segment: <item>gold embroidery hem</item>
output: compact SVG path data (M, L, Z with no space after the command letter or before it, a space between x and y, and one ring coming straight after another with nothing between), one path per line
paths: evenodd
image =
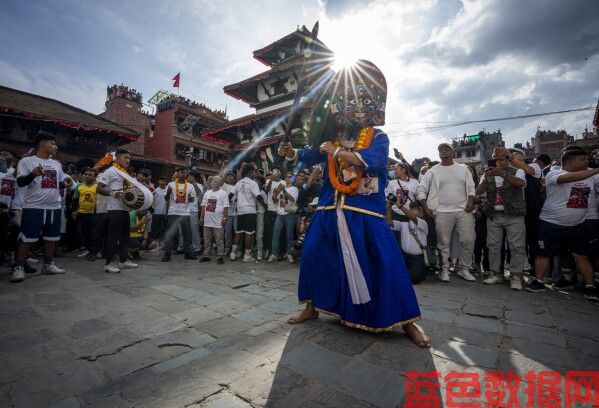
M329 311L315 307L313 308L320 313L322 313L334 317L338 318L343 325L354 328L370 332L378 333L383 332L389 332L393 331L399 327L411 324L422 319L421 315L416 317L405 321L397 322L389 326L381 328L375 328L347 321L341 318L341 316L333 312ZM301 304L311 303L311 300L303 300L298 302Z
M347 210L362 213L380 218L385 218L385 215L381 214L371 211L355 207L349 206L342 204L341 207L343 210ZM321 206L316 208L317 212L319 210L332 210L336 209L336 205L332 205L334 206Z

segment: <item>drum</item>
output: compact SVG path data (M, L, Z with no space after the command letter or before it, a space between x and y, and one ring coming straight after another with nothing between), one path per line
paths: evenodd
M144 207L145 200L145 196L141 189L135 186L131 186L123 191L123 196L122 200L130 209L137 210Z
M67 176L67 177L64 178L63 184L65 188L70 189L73 185L73 180L72 178Z

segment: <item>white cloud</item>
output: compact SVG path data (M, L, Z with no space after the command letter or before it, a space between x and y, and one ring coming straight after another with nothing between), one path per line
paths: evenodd
M24 69L16 66L5 60L0 59L0 83L13 88L42 95L52 99L56 99L92 113L97 114L102 110L97 107L103 107L106 93L106 84L97 78L89 76L81 77L73 77L63 72L53 70L46 67L30 67Z

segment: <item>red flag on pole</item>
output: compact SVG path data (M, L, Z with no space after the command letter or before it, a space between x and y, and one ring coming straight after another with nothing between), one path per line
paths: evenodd
M180 73L177 73L172 79L173 82L174 80L173 87L179 87L180 77Z

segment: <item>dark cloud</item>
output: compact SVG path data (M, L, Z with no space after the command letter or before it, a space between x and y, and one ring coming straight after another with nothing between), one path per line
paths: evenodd
M599 2L580 0L531 0L527 1L513 0L483 2L476 4L467 2L464 11L444 28L436 31L428 42L407 52L405 57L409 59L441 59L452 65L461 66L476 64L484 65L501 55L512 55L544 62L548 64L565 63L581 63L599 52Z
M596 85L599 81L599 2L587 1L534 0L477 1L464 0L461 11L435 27L427 39L397 55L406 68L397 84L399 102L405 111L413 110L427 116L415 119L433 121L450 121L473 120L555 111L594 105L599 97L599 90ZM576 135L592 120L593 111L527 119L467 125L432 133L438 139L447 139L463 133L475 133L484 128L491 129L501 128L508 143L528 140L534 133L538 125L545 128L564 129Z
M321 0L324 7L327 17L332 18L337 18L351 11L365 7L375 2L374 0Z

